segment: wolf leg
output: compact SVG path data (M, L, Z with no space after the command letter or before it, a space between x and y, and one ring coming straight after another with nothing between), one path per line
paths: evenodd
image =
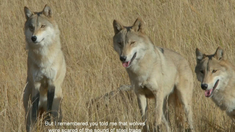
M148 132L149 130L148 125L147 121L148 123L147 118L147 108L148 110L147 105L147 97L146 99L145 95L141 94L137 94L138 105L141 112L142 120L145 121L145 126L144 124L143 130L144 132Z
M49 123L51 121L51 117L52 109L53 102L55 93L55 87L53 83L52 84L52 80L48 79L48 84L47 99L47 118L46 119Z
M60 97L55 97L53 103L52 108L52 112L51 113L53 117L54 121L58 121L61 122L62 120L62 113L61 106L62 98Z
M170 125L171 127L169 120L168 104L168 98L167 96L164 100L163 109L162 119L166 127L168 132L172 132L171 131Z
M158 91L154 93L155 97L155 120L154 127L155 131L159 131L157 132L161 131L161 121L163 120L161 120L164 115L163 114L163 108L164 98L161 92L159 91L161 90ZM169 124L165 122L165 123L167 127L168 130L169 128L168 132L170 131Z
M176 89L178 99L180 99L184 107L186 118L187 116L187 121L192 132L193 131L194 131L193 123L193 119L192 115L193 117L192 108L192 89L190 89L190 86L184 83L185 84L181 84L184 86L180 86L180 82L179 85L176 87L185 87L183 88L177 88L177 91ZM181 116L183 116L182 114Z
M29 120L31 120L30 116L31 118L31 113L33 112L31 112L29 103L28 103L31 96L33 86L32 88L29 83L29 81L25 88L23 96L23 103L25 111L25 118L26 128L27 132L31 131L30 130L31 121Z
M32 113L31 111L32 120L30 122L31 126L30 124L30 129L32 129L32 128L37 121L38 109L39 102L40 98L40 94L39 91L41 84L40 82L35 82L34 84L34 88L32 92Z

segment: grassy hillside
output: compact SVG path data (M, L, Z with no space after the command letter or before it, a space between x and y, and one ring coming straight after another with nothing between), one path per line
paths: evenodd
M114 34L112 24L113 20L117 19L125 25L132 25L137 17L142 18L145 24L145 31L156 45L171 49L177 51L188 60L193 71L196 63L195 54L196 47L207 53L213 53L219 45L223 48L228 59L233 63L235 59L234 54L235 44L235 1L231 0L222 1L208 0L128 0L130 1L122 0L64 0L58 1L54 0L48 1L44 0L40 1L25 1L4 0L0 2L1 11L0 16L0 97L0 131L25 131L24 112L22 100L23 90L26 84L26 64L27 52L25 49L25 42L23 28L25 19L23 7L27 6L34 11L41 11L46 3L52 8L54 18L57 22L61 31L62 49L65 55L67 66L67 71L65 80L63 84L63 89L64 97L62 105L64 122L98 122L102 121L115 122L135 122L133 121L141 122L141 118L138 107L136 98L134 94L130 92L129 96L118 94L105 104L101 101L98 109L93 105L87 107L86 103L91 99L98 97L106 93L116 89L123 84L129 84L129 79L127 73L120 63L118 55L113 51L112 38ZM194 121L195 127L199 132L229 131L230 127L231 121L210 99L204 97L204 93L201 89L199 83L194 75L195 85L193 99ZM153 118L153 101L150 101L149 117ZM47 131L51 127L39 127L38 131L44 130ZM58 127L61 128L82 128L76 126ZM172 130L176 129L174 122L172 122ZM170 107L170 113L173 113L174 108ZM173 116L170 116L171 121L174 120Z

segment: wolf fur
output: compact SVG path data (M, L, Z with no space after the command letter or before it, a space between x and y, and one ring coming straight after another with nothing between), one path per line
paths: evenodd
M210 97L213 101L221 110L226 111L227 115L233 119L235 118L235 93L234 89L235 83L235 68L233 64L232 64L226 59L224 51L222 48L218 47L215 52L214 54L207 55L203 53L198 49L196 49L196 52L197 64L195 68L195 72L197 76L197 80L201 82L201 88L206 91L205 92L205 97Z
M147 121L147 98L154 98L155 102L155 130L159 129L162 120L166 127L168 132L172 130L171 129L167 120L165 117L164 112L166 107L164 101L171 93L176 94L178 99L180 100L184 106L189 125L191 130L193 130L192 108L193 80L193 76L188 62L179 54L173 51L167 49L154 46L152 42L147 35L143 31L144 24L141 19L138 18L134 23L133 26L124 26L116 20L113 21L113 25L115 34L113 38L113 43L114 49L118 54L123 66L125 67L130 79L131 83L136 94L143 121ZM148 127L147 122L143 129L145 131L149 131Z
M31 12L26 6L24 9L26 20L24 28L25 37L26 41L26 46L28 51L27 68L27 85L25 88L23 98L23 102L25 110L26 126L27 131L32 131L33 126L36 122L38 115L42 114L45 111L48 115L46 120L50 122L51 114L54 120L61 121L62 117L61 107L60 106L62 98L62 90L61 86L65 76L66 72L66 65L63 53L61 49L60 38L60 32L57 25L52 16L52 11L49 6L45 5L44 9L40 12Z

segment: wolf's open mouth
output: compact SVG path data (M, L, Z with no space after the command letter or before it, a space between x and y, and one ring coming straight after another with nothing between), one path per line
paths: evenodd
M135 52L131 60L127 62L123 62L123 64L122 65L126 68L128 68L131 64L134 59L135 59L137 52Z
M219 80L217 80L213 88L209 90L206 90L205 93L206 98L207 97L211 97L213 94L213 92L216 88L218 86Z

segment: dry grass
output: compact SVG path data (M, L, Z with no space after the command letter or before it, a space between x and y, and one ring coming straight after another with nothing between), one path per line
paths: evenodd
M60 27L62 44L67 64L67 74L63 86L64 97L62 106L64 118L63 122L102 121L126 121L133 122L141 119L135 97L132 93L129 95L134 97L132 101L127 101L127 97L121 97L118 95L112 98L108 106L102 105L97 109L86 107L86 102L113 90L123 84L129 84L129 80L126 71L122 66L117 55L114 51L112 45L112 38L114 34L112 23L113 19L119 20L125 25L131 25L137 17L141 17L145 23L145 31L150 37L156 45L175 50L185 56L190 63L192 70L194 70L196 60L195 57L195 49L197 47L208 53L213 53L218 46L223 47L228 58L231 62L235 61L234 52L235 44L235 1L231 0L220 1L210 0L137 0L79 0L63 0L59 1L53 0L49 2L45 0L39 1L28 1L2 0L0 4L1 9L0 16L0 82L0 131L25 131L24 114L22 99L22 95L26 80L26 59L27 53L25 49L25 42L24 38L23 27L25 20L23 9L24 6L28 6L31 10L38 11L42 10L45 4L51 6L54 17ZM195 85L193 98L194 118L195 126L200 132L225 131L229 131L231 122L224 112L221 112L210 99L206 99L195 77ZM46 130L49 127L38 128ZM151 108L149 115L154 112ZM154 103L150 101L150 104Z

